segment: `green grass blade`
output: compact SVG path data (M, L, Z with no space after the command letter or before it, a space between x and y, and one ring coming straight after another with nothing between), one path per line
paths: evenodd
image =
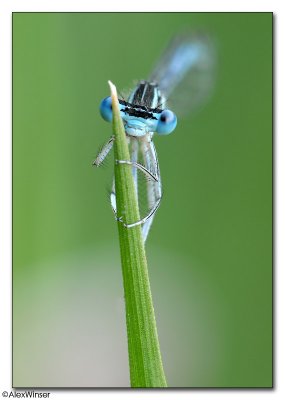
M167 385L162 363L152 300L144 245L140 226L127 229L118 221L118 227L125 298L129 359L131 387L166 387ZM140 219L131 167L124 164L115 165L115 180L117 215L123 217L124 222L131 223ZM118 106L118 100L115 86L110 81L113 113L113 129L115 137L114 151L116 160L130 160L129 151L124 128Z

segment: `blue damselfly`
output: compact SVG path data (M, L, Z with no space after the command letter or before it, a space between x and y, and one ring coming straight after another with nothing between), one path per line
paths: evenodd
M144 242L148 235L155 213L159 207L162 196L162 189L158 159L153 141L153 137L155 133L161 136L170 134L175 129L177 122L176 114L166 107L169 98L177 111L177 115L190 112L205 102L211 92L213 86L215 65L214 49L209 37L201 34L185 34L174 38L158 62L148 80L141 80L127 98L119 99L120 110L124 125L130 151L131 161L121 160L116 160L117 163L129 164L132 172L138 200L140 211L141 219L127 224L121 217L117 217L115 186L113 182L111 194L111 205L117 219L123 223L127 229L141 224ZM112 148L114 141L113 135L99 153L92 164L99 167ZM101 102L100 111L103 118L109 123L112 119L111 97L107 97ZM144 177L144 189L140 183L139 176Z

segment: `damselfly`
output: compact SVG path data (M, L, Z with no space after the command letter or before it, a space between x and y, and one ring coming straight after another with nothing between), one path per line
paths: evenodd
M147 237L155 214L160 204L162 196L162 190L159 166L153 139L154 133L161 136L170 134L176 128L177 118L173 111L167 108L166 104L170 97L179 115L182 111L190 112L207 98L212 88L215 59L212 44L207 36L199 34L188 34L174 38L158 62L152 74L148 80L141 80L130 94L127 99L121 98L119 102L120 111L129 145L131 161L123 160L116 160L117 163L130 165L137 194L138 201L146 206L140 206L140 219L127 224L121 217L117 217L115 185L113 181L111 196L111 204L117 220L121 221L127 229L141 224L144 242ZM112 148L114 141L113 135L99 153L92 164L99 167ZM107 97L101 102L100 113L104 120L111 122L112 114L111 98ZM143 176L145 183L143 190L139 184L139 176Z

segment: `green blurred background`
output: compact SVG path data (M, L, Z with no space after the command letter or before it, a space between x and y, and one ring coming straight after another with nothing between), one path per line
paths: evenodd
M128 361L122 284L117 229L106 192L112 177L112 156L106 169L98 170L90 166L98 149L111 135L111 127L100 118L98 109L101 99L109 94L107 80L111 79L120 90L132 87L134 80L146 78L162 49L174 34L186 28L203 28L216 38L219 57L218 77L214 97L200 112L180 120L174 133L167 137L155 138L164 189L164 197L146 244L154 302L163 359L169 387L270 387L272 383L272 81L272 13L13 13L13 323L13 386L18 387L129 387Z

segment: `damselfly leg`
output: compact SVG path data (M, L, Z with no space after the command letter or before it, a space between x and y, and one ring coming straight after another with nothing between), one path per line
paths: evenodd
M148 211L146 215L139 220L132 223L126 223L121 216L117 215L116 197L115 188L115 182L113 181L111 194L110 195L111 206L117 220L121 222L125 228L131 228L142 224L142 233L144 241L145 241L148 235L155 213L159 207L162 195L161 184L158 162L155 149L153 142L141 141L141 151L145 165L137 162L138 158L139 148L138 141L131 138L127 138L130 144L131 156L131 161L127 160L115 160L117 166L122 164L129 165L132 169L132 173L136 191L138 198L138 171L142 172L146 179L147 193ZM99 167L107 156L111 149L115 140L113 135L103 147L97 156L92 165Z

